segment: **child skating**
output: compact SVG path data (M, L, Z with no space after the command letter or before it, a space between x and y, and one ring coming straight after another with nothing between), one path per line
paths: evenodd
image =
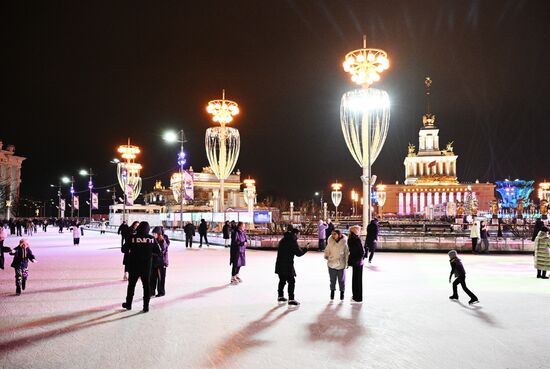
M457 292L457 288L458 284L460 284L465 293L470 297L469 305L475 304L480 302L479 301L475 294L474 294L467 288L465 278L466 278L466 274L465 270L461 261L457 256L457 252L455 250L451 250L448 254L450 259L451 271L449 277L449 283L451 283L451 279L453 275L457 278L453 281L453 295L449 296L449 299L454 300L458 300L459 297Z
M35 262L35 258L29 246L28 245L28 241L24 239L21 239L18 246L9 253L14 256L11 266L15 269L15 274L16 294L19 295L21 294L21 290L25 290L26 286L26 282L28 277L28 264L29 260L34 263Z

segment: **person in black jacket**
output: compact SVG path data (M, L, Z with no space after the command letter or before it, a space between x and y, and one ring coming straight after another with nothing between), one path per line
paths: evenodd
M193 238L195 235L195 226L190 222L188 222L184 227L185 237L186 247L192 248Z
M367 228L367 233L365 241L365 252L364 257L367 258L368 256L368 262L371 263L375 252L377 247L377 243L379 228L377 219L372 219Z
M535 240L535 239L540 231L544 226L544 222L540 219L542 218L537 218L536 222L535 222L532 238L533 243Z
M121 251L124 255L123 258L124 272L123 279L124 281L128 280L128 254L126 249L124 245L131 236L135 234L139 222L134 221L130 227L126 226L121 229L122 225L119 227L119 231L121 231Z
M154 238L149 234L150 228L148 222L143 221L138 226L135 235L130 236L123 246L128 253L128 264L129 276L126 300L122 307L131 311L133 298L137 281L140 278L143 286L143 312L149 312L150 290L150 278L152 261L153 255L157 255L161 253L160 249Z
M348 241L349 254L348 265L352 267L352 302L356 302L358 303L362 302L362 285L363 265L363 261L365 253L361 240L359 236L360 232L360 226L353 226L349 229L350 231Z
M28 278L28 262L29 260L34 263L36 259L31 250L26 239L21 239L18 246L9 253L14 256L11 266L15 269L15 274L16 294L19 295L21 294L21 290L25 290L26 286L26 282Z
M466 277L466 273L463 265L461 261L457 256L457 252L455 250L451 250L448 254L450 259L451 271L449 277L449 283L451 283L451 279L453 275L457 278L453 281L453 295L450 296L449 299L454 300L458 300L459 297L457 292L457 288L458 284L460 284L465 293L470 297L469 305L475 304L480 302L474 293L473 293L467 288L465 279Z
M158 291L155 297L161 297L165 295L165 291L166 269L168 265L168 254L169 240L163 233L163 228L159 226L153 228L152 232L156 242L160 249L161 253L153 255L152 263L151 282L151 289L150 293L151 297L155 295L155 291Z
M287 300L284 296L284 288L286 283L288 283L288 291L289 299L288 304L296 306L300 304L295 299L294 293L295 289L295 281L296 273L294 267L294 256L300 257L307 252L307 248L303 249L300 248L297 241L299 232L300 231L289 226L288 231L283 236L279 243L278 248L275 270L275 273L279 275L278 292L278 302L286 302Z
M204 237L204 239L206 244L209 248L209 243L207 238L207 234L208 226L205 220L203 219L201 219L201 221L199 225L198 230L200 238L200 242L199 247L200 249L202 246L202 242Z
M222 229L223 238L224 240L224 244L226 248L229 247L230 231L231 231L229 223L229 221L225 221L224 225Z

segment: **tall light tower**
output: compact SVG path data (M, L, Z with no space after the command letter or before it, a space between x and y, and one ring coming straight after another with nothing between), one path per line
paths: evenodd
M225 126L233 121L233 117L239 114L239 108L237 103L233 101L225 99L225 90L222 91L222 100L213 100L208 103L206 110L212 117L213 122L219 123L220 127L211 127L206 130L205 141L206 154L212 170L220 182L219 207L220 212L224 212L224 182L233 170L237 162L240 150L240 135L237 129Z
M335 220L337 223L338 219L338 206L340 205L342 198L342 194L341 189L343 185L337 181L336 182L331 184L332 191L331 194L331 198L333 203L335 207Z
M179 176L172 176L171 181L171 185L175 178L179 186L172 185L172 189L175 197L178 202L179 199L180 209L180 228L183 229L183 209L185 193L184 174L184 166L186 162L186 155L183 149L183 144L187 141L185 137L184 131L182 128L178 133L170 131L166 132L163 137L165 141L171 143L175 142L180 143L180 150L177 155L177 161L179 168Z
M373 182L371 167L379 154L385 141L389 127L390 107L389 97L386 91L370 88L370 85L380 80L380 74L389 68L389 60L386 51L366 47L366 37L363 37L363 48L352 51L346 54L343 69L350 74L353 82L361 86L361 88L348 91L342 96L340 110L341 125L346 144L353 157L363 171L361 178L363 185L363 225L362 232L365 232L371 217L371 193Z

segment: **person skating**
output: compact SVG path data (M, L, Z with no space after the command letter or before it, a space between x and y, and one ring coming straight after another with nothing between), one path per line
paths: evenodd
M365 242L365 252L364 257L367 258L368 256L368 262L371 263L375 252L377 248L377 243L379 230L378 219L372 219L367 227L367 232Z
M128 253L128 265L129 275L126 302L122 304L122 307L131 311L133 298L137 281L140 278L143 286L143 312L149 312L150 290L150 282L151 266L153 255L160 254L160 249L154 238L149 234L150 228L149 223L144 221L139 224L136 231L136 234L131 236L124 246Z
M101 221L100 230L100 234L105 234L106 230L106 224L107 222L103 220Z
M124 247L124 243L129 242L131 236L135 235L139 222L135 220L130 227L124 228L121 237L121 251L123 254L123 260L124 270L123 279L124 281L128 280L128 249Z
M454 300L458 300L459 296L457 290L458 285L460 284L465 293L470 297L469 305L478 303L479 301L475 294L470 291L466 285L466 273L464 267L455 250L448 251L448 253L450 260L451 271L449 277L449 283L451 283L451 279L454 274L455 278L452 284L453 290L453 295L450 296L449 299Z
M549 251L550 243L550 239L548 233L548 228L543 226L540 230L535 240L534 250L534 263L537 270L537 278L548 279L550 278L546 274L547 271L550 271L550 255Z
M339 230L333 230L333 231L327 242L327 246L324 251L324 257L327 261L328 270L330 279L330 301L334 300L334 298L336 287L336 282L338 281L340 293L340 300L344 300L345 284L345 270L348 265L349 251L346 238Z
M481 248L480 253L488 253L489 251L489 238L490 236L486 222L482 221L480 223L480 228Z
M318 231L318 243L319 251L323 251L325 248L326 241L327 237L327 233L328 226L323 220L319 220ZM330 233L329 236L330 238Z
M126 221L124 220L117 230L117 234L121 236L121 247L124 242L124 240L127 236L128 235L129 227Z
M168 251L169 243L163 234L163 228L158 226L153 228L153 236L160 250L160 254L153 254L151 278L151 289L150 293L151 297L155 295L155 291L157 291L156 297L161 297L165 295L166 268L168 267Z
M480 227L478 221L474 221L471 227L470 234L472 249L472 253L476 253L476 249L477 245L480 235Z
M231 284L235 285L243 281L239 276L240 268L246 265L246 245L248 241L243 222L238 222L236 230L234 235L232 239L230 250L230 265L232 265L232 269Z
M352 267L352 301L360 303L363 299L362 287L363 263L365 252L361 240L359 236L361 227L357 226L352 226L349 230L349 237L347 242L349 250L349 254L348 265Z
M202 246L203 238L207 246L209 247L209 243L207 237L208 226L205 220L203 219L201 219L198 229L198 232L200 237L200 241L199 248L203 247Z
M279 275L278 292L278 302L286 302L287 300L284 296L284 288L286 283L288 283L288 304L296 306L300 304L295 299L295 280L296 274L294 266L294 256L302 257L307 252L307 248L301 249L297 243L299 230L289 226L289 228L280 241L278 247L275 269L275 273Z
M222 233L224 241L224 245L226 248L229 247L229 242L230 238L231 228L229 224L229 221L225 221L224 225L222 229Z
M79 245L81 234L80 228L78 225L78 223L77 223L71 227L71 229L73 237L73 245L75 246Z
M16 295L20 295L22 290L25 290L27 280L29 275L28 270L28 262L30 261L34 263L36 259L31 250L26 239L21 239L18 246L9 253L14 256L11 266L15 271L15 275Z
M190 222L188 222L184 227L184 228L186 247L192 248L193 238L195 235L195 226Z

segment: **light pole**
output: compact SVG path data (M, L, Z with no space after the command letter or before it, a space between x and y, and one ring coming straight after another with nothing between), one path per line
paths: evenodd
M93 204L92 200L93 194L92 192L93 188L93 184L92 177L96 174L94 174L92 169L90 168L88 171L83 169L78 173L82 176L89 176L88 189L89 187L89 222L91 225L92 219L92 214Z
M380 80L380 74L389 68L389 61L386 51L366 47L366 36L363 40L363 48L352 51L346 54L343 69L350 74L353 82L361 86L361 88L349 91L342 96L340 110L340 117L341 125L346 144L353 157L363 171L361 178L363 185L363 198L365 199L363 207L363 225L362 232L365 232L371 217L371 199L372 179L371 166L379 154L385 141L389 126L390 107L388 94L384 91L368 87L373 83Z
M335 183L331 184L332 191L331 194L331 198L333 203L335 207L335 222L339 221L338 220L338 207L340 204L342 199L342 195L341 188L344 186L336 181Z
M215 100L209 101L206 110L212 116L212 120L220 124L220 127L212 127L207 129L205 137L205 146L208 160L212 170L220 182L219 201L219 211L224 213L224 181L230 174L234 168L239 156L240 148L240 135L238 130L230 127L226 127L240 111L237 103L233 101L225 99L225 90L222 91L222 100Z
M179 138L178 134L172 131L166 132L163 137L165 141L171 143L176 142L180 143L180 150L177 156L177 162L179 166L179 192L180 214L180 228L183 229L183 210L185 190L184 181L184 164L186 163L185 154L183 150L183 144L187 141L185 137L184 131L182 128L179 132Z
M74 192L75 194L74 185L74 178L72 175L70 179L71 187L70 185L71 203L71 220L74 216Z

